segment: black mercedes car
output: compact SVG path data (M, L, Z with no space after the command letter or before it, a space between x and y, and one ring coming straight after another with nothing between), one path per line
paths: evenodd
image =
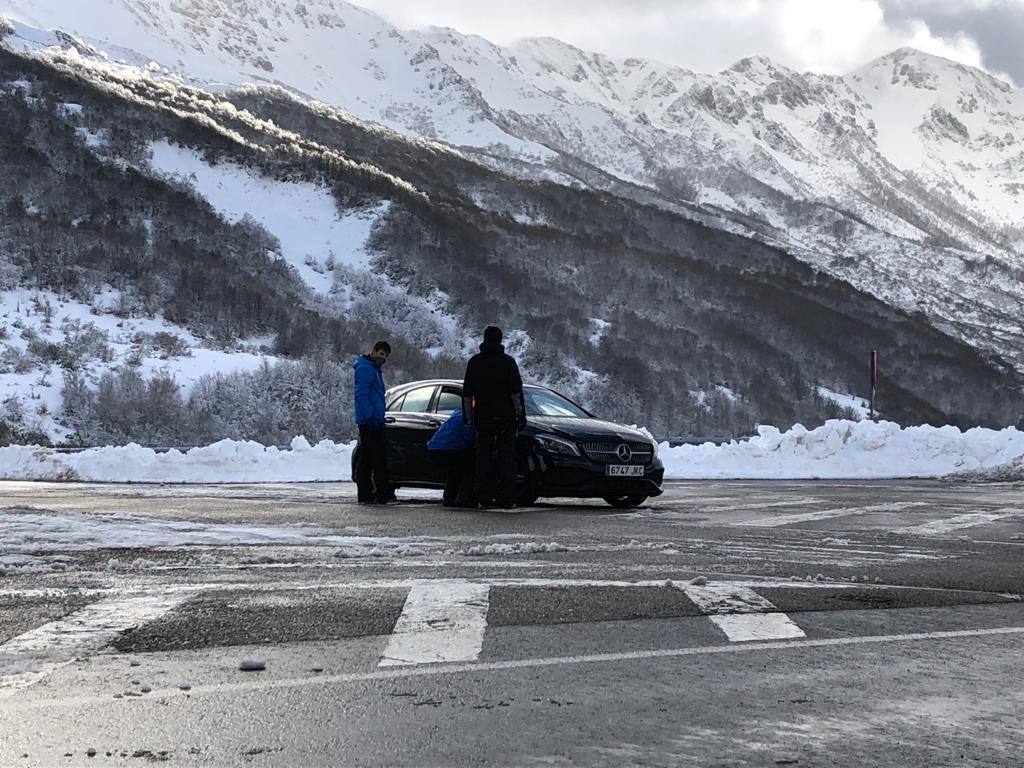
M640 506L648 497L660 495L664 472L655 443L639 430L598 419L576 403L550 389L528 384L524 390L528 426L519 433L517 451L517 504L527 507L541 497L601 498L616 508ZM397 486L443 488L445 471L432 460L426 445L436 430L453 411L461 406L462 382L450 379L412 382L386 391L386 430L391 480ZM353 452L353 473L358 452Z

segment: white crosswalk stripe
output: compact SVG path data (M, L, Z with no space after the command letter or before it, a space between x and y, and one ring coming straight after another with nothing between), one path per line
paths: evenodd
M927 505L927 502L893 502L884 504L859 507L851 507L831 509L788 515L780 515L737 522L732 525L739 527L771 528L800 523L850 516L858 516L882 512L894 512Z
M482 649L489 605L489 585L458 580L435 580L413 583L403 609L379 663L380 667L476 660Z
M180 591L166 594L128 597L122 596L110 598L91 604L60 619L40 626L13 638L0 646L0 698L7 696L38 681L53 671L69 663L78 655L99 650L125 631L157 619L186 600L192 593Z
M701 585L685 584L678 586L724 633L731 642L795 638L805 637L805 633L784 613L778 612L774 604L748 587L725 583Z
M807 637L802 629L785 614L780 611L760 614L742 614L710 616L710 620L724 632L730 642L743 642L800 638Z
M290 581L258 584L228 582L167 586L144 595L118 587L91 590L97 602L18 636L0 645L0 699L35 683L79 657L101 652L124 631L151 623L191 599L210 591L224 593L322 590L326 587L359 592L386 589L408 589L405 601L382 654L374 657L376 666L383 668L477 661L481 655L488 626L492 587L508 589L657 589L674 588L684 593L704 616L716 625L729 643L804 638L805 633L794 621L755 590L769 588L804 591L823 589L851 589L855 585L843 582L794 582L786 580L738 579L698 584L660 580L521 579L497 578L483 580L461 579L413 579L346 581L314 584ZM33 599L58 597L56 590L0 590L0 597ZM187 620L203 620L202 615Z
M899 527L893 530L893 533L915 535L936 536L985 524L1024 515L1024 511L1018 509L1006 508L987 512L969 513L952 517L920 524Z

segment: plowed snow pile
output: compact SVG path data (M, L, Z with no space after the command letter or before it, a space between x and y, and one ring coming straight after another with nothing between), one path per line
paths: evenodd
M903 428L892 422L832 420L811 431L798 424L784 433L771 426L759 426L758 435L748 440L721 445L707 444L695 446L662 447L661 455L666 467L666 476L681 479L856 479L945 476L950 473L992 468L1024 454L1024 433L1014 428L999 430L976 428L964 431L952 426L919 426Z
M990 468L967 471L950 475L948 479L954 482L1024 482L1024 456L1020 456L1009 462Z
M15 480L74 480L106 482L231 483L305 482L349 480L352 444L338 444L325 440L312 447L304 437L297 437L291 441L290 450L281 450L254 442L223 440L206 447L161 453L132 444L126 446L97 448L75 453L61 453L48 449L25 446L0 447L0 478Z
M909 477L931 477L993 469L1024 456L1024 433L1014 428L999 430L976 428L964 432L955 427L922 426L902 428L893 422L858 422L834 420L810 431L798 424L784 433L773 427L761 426L756 437L721 445L710 444L672 447L662 443L659 453L666 466L666 477L674 479L859 479ZM135 445L91 449L77 453L59 453L50 449L22 446L0 448L0 480L75 480L105 482L234 483L349 481L352 444L338 444L324 440L313 447L304 437L296 437L287 451L254 443L227 440L185 452L158 453Z

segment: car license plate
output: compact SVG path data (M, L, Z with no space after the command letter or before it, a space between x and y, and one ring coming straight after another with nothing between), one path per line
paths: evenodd
M644 467L641 465L608 465L606 468L606 475L610 477L644 477Z

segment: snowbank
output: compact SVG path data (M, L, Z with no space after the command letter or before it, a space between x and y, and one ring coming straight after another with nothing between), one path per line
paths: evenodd
M351 479L350 463L353 444L338 444L325 440L312 447L304 437L296 437L287 451L255 443L224 440L206 447L162 453L135 445L91 449L77 453L63 454L52 450L26 446L0 447L0 479L17 480L75 480L105 482L232 483L340 481Z
M757 436L745 441L719 445L711 444L671 447L663 443L659 452L666 466L666 476L677 479L849 479L936 477L956 472L990 468L1007 462L1024 454L1024 433L1014 428L999 430L976 428L963 432L952 426L937 427L921 426L903 428L891 422L831 420L819 428L808 430L799 424L784 433L770 426L759 426Z
M994 467L975 470L969 470L950 475L947 479L954 482L963 482L967 483L980 482L1024 482L1024 454L1011 461Z
M938 476L996 468L1024 455L1024 433L1013 428L998 430L978 428L963 432L952 426L938 428L925 426L903 428L891 422L833 420L811 431L798 424L784 433L773 427L759 427L757 436L742 442L671 447L663 443L659 450L669 479L858 479ZM296 437L287 451L254 443L225 440L203 448L159 454L136 445L92 449L67 455L47 449L19 446L0 448L0 480L73 480L109 482L230 483L349 481L352 444L337 444L325 440L312 447L304 437Z

